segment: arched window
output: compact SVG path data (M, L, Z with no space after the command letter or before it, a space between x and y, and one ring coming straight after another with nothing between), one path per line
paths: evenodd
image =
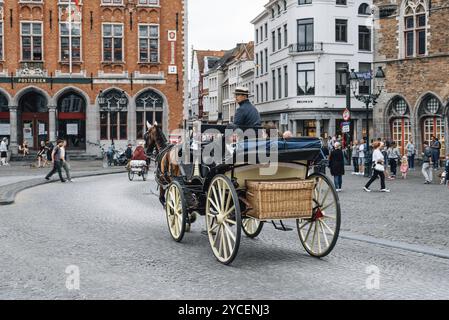
M441 155L444 156L445 154L445 120L443 117L442 105L439 99L434 96L429 94L422 100L419 111L418 115L421 119L422 139L423 142L430 142L432 136L437 137L441 143L442 146L441 151Z
M69 92L65 94L58 100L58 111L61 113L84 113L86 109L86 104L85 99L78 94L78 93L73 92Z
M136 135L137 139L142 139L145 131L146 131L146 124L148 121L151 125L155 122L162 126L163 124L164 101L161 95L156 92L152 90L147 90L139 95L136 99L136 106L137 110L136 119L136 127L137 131Z
M20 99L19 104L19 108L21 112L28 113L44 113L48 112L47 101L47 99L41 94L39 92L31 91L32 92L25 93Z
M6 97L2 94L0 94L0 112L9 112L8 101Z
M390 106L389 116L391 120L391 132L393 141L395 141L401 151L401 155L405 153L405 148L407 144L412 138L412 131L410 117L410 110L406 101L400 97L395 98Z
M102 140L128 140L127 127L128 115L127 111L128 103L125 93L116 89L112 89L99 96L100 111L100 136Z
M404 4L403 14L404 46L406 57L412 57L422 55L426 55L427 51L427 39L426 35L427 23L427 3L423 0L406 0Z
M371 12L370 7L367 3L363 3L359 6L358 10L358 14L361 15L371 15Z

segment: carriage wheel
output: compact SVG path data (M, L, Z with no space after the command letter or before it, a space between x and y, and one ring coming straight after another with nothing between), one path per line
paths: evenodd
M309 178L315 180L315 187L313 193L313 213L311 219L301 219L297 220L297 227L300 240L305 249L311 256L319 258L327 256L333 249L337 241L339 233L341 220L341 213L339 199L332 183L327 177L318 173L314 173Z
M263 222L253 218L248 217L248 218L242 220L242 228L245 234L250 238L255 238L259 235L262 230L263 226Z
M181 242L184 236L186 228L187 213L186 206L185 198L182 189L181 185L177 182L173 182L168 188L166 192L166 211L167 221L170 232L171 235L176 242Z
M134 172L130 169L128 172L128 177L130 181L133 181L134 177Z
M223 175L217 175L212 181L208 191L206 206L206 226L210 244L215 257L222 263L228 265L235 259L239 248L242 224L240 206L237 194L234 186L229 178Z

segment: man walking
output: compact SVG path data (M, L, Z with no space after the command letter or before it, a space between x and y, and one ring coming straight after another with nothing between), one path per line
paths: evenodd
M7 156L8 150L7 143L7 139L5 136L0 143L0 165L5 166L9 165L7 162Z
M437 137L433 136L432 135L432 140L430 146L432 154L433 169L436 170L439 168L440 156L441 143L439 141Z
M424 143L424 152L422 153L423 157L423 162L422 173L425 179L425 184L431 184L433 179L433 175L431 166L432 162L432 151L428 144L429 143Z
M67 155L66 150L67 142L68 141L64 140L61 149L60 147L61 157L61 164L66 174L67 180L72 183L72 179L70 173L70 166L67 161Z
M67 182L63 178L61 170L61 147L63 146L63 142L62 140L58 140L57 142L57 146L53 149L52 156L53 168L49 174L44 178L49 181L51 177L57 172L62 183Z

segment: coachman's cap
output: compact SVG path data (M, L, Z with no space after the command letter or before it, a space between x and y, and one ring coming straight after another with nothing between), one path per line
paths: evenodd
M249 96L249 90L247 88L243 87L237 87L234 93L236 95L244 95Z

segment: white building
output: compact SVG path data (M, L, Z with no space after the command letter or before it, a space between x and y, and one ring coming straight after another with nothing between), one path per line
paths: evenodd
M266 4L264 9L252 22L255 28L255 100L263 121L273 121L283 129L288 129L298 136L321 136L341 134L342 115L346 105L347 74L345 70L354 69L361 72L371 70L373 55L371 1L363 0L273 0ZM366 114L365 106L352 97L351 102L352 118L351 122L353 133L360 139L364 133ZM369 89L369 81L360 87L361 93L367 93Z

